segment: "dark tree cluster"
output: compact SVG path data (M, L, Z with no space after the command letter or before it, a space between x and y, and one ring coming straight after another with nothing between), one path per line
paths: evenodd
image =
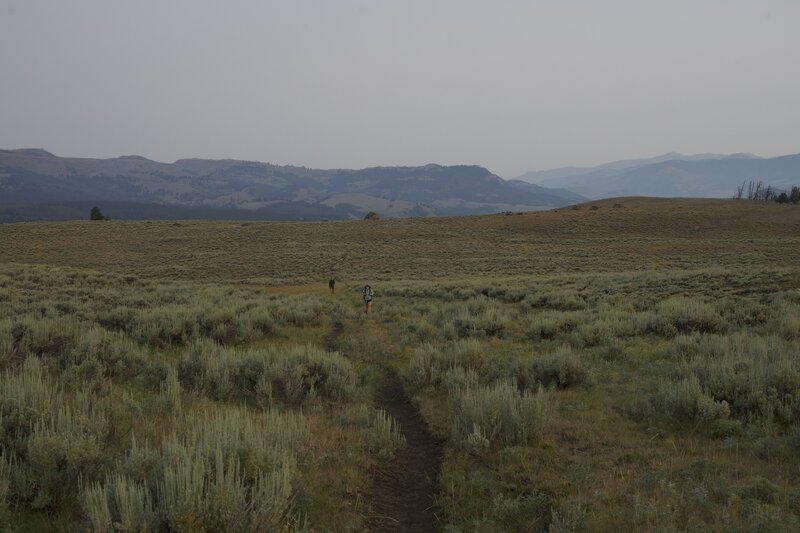
M800 203L800 187L794 185L790 191L782 191L770 185L765 185L762 180L757 182L751 180L743 182L741 186L737 187L736 193L734 195L734 199L743 199L761 201L775 201L779 203L789 203L796 204Z
M777 202L782 203L789 203L796 204L800 203L800 187L794 185L791 190L788 194L784 191L780 193L776 199Z
M91 208L90 216L90 220L110 220L110 218L106 216L103 215L99 208L100 207L95 206Z

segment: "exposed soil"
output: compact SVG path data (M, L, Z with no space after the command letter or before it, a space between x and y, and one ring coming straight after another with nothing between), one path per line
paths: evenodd
M336 345L336 341L339 336L343 331L344 327L342 323L338 321L334 321L332 325L331 329L326 336L324 340L324 344L326 352L333 352L337 349Z
M387 371L385 382L376 397L377 406L385 410L398 421L408 444L405 448L397 451L393 459L381 463L373 470L371 491L366 495L371 505L371 513L368 519L369 531L431 532L441 529L435 504L435 496L437 492L437 480L443 456L443 444L432 436L416 408L410 403L397 376L393 372Z
M432 436L418 411L409 401L398 377L393 371L386 369L384 373L386 379L376 395L376 406L383 409L397 421L406 440L406 447L397 451L391 460L381 461L372 471L372 481L366 499L371 507L367 517L367 530L375 532L393 531L414 532L430 532L441 530L435 503L435 496L438 490L437 480L443 456L443 443ZM336 340L345 328L341 322L334 321L324 341L326 352L336 351Z

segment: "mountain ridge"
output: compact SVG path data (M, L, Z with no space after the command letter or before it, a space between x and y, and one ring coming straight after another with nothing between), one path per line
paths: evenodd
M573 169L568 167L524 175L549 188L564 188L592 199L622 196L701 197L714 198L723 198L732 196L739 185L746 181L760 181L780 189L787 189L800 183L800 154L763 158L747 153L723 154L703 154L673 158L672 153L654 158L616 162L589 168Z
M588 167L568 166L536 171L529 171L511 179L516 179L541 184L548 180L563 177L580 175L602 170L621 170L673 160L681 160L685 161L713 159L738 158L761 158L755 154L745 153L723 154L710 153L690 154L682 154L678 152L671 151L655 157L616 160Z
M184 158L168 164L137 155L128 155L104 159L58 157L42 149L0 150L0 206L53 205L86 201L168 205L222 209L242 209L261 212L257 218L266 218L275 205L296 206L304 218L317 210L319 218L360 218L375 205L383 206L382 217L438 215L483 214L507 210L535 210L562 206L586 200L582 196L563 190L553 190L533 184L512 184L478 165L441 165L432 163L421 166L375 167L360 169L318 169L296 166L283 166L248 160Z

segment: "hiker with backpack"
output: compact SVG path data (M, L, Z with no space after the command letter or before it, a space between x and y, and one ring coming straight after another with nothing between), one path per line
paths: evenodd
M335 290L335 279L331 278L328 283L328 284L331 294L334 294Z
M370 315L374 294L372 289L370 285L365 285L363 292L363 299L365 303L365 313Z

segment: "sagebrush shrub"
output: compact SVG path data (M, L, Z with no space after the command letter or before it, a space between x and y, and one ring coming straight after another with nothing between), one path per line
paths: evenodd
M692 374L697 376L705 391L716 400L728 403L732 413L735 417L765 421L774 420L786 425L800 421L800 358L797 350L778 338L770 337L763 338L750 335L737 334L728 336L712 336L701 339L698 343L698 352L688 365Z
M654 398L655 407L673 422L677 424L700 422L709 422L719 419L727 418L730 414L730 407L726 401L716 401L703 390L696 376L690 376L679 381L662 384Z
M10 453L3 450L0 453L0 518L2 515L2 511L6 504L10 486L11 470L13 465Z
M778 335L787 340L791 340L800 339L800 305L785 304L779 305L775 312L774 318L771 321L772 330Z
M6 443L21 442L32 432L35 425L40 419L50 416L58 406L63 403L63 396L60 390L55 384L45 373L41 362L37 358L29 357L18 371L7 370L0 379L0 436Z
M543 356L530 357L518 360L514 368L514 376L520 389L532 389L537 384L548 386L555 386L559 388L567 388L586 383L588 379L588 370L578 354L567 345L554 352Z
M608 322L603 320L586 324L580 324L572 337L572 342L577 347L592 347L606 345L614 339L615 335L613 325Z
M270 412L255 416L239 409L216 409L199 418L186 418L160 449L134 445L119 466L119 472L108 477L104 482L91 484L82 493L83 508L95 531L107 530L109 524L124 524L127 530L156 530L191 531L197 530L256 531L280 529L291 510L294 485L297 474L297 453L304 447L309 435L307 423L301 415Z
M159 523L158 517L152 505L153 497L146 485L132 480L126 476L117 474L108 479L105 484L95 482L82 492L82 505L87 515L92 530L97 532L118 531L148 531L157 530Z
M505 445L526 444L541 437L547 415L547 393L541 389L534 393L527 391L520 392L515 385L503 382L492 385L461 390L452 395L452 432L453 440L461 445L476 431L483 435L490 443L497 443Z
M93 358L100 361L110 376L124 378L131 378L138 374L146 362L141 348L121 332L110 332L101 328L93 327L77 335L73 346L69 351L69 361L63 361L63 368L72 365L77 365L85 360Z
M727 324L721 315L710 305L699 300L680 297L675 297L663 301L657 304L655 311L644 318L644 328L646 332L664 336L672 336L682 333L698 332L703 333L723 333L727 328Z
M526 331L526 335L531 341L548 340L553 339L563 334L571 332L577 327L581 320L581 315L577 313L573 312L545 311L535 316L531 321Z
M441 381L444 388L451 392L462 389L470 388L478 386L481 382L481 378L476 370L470 367L465 368L461 366L453 366L445 371Z
M550 309L562 311L578 311L587 308L587 302L576 292L568 290L561 290L527 295L521 302L523 309Z
M194 342L188 353L178 364L178 376L185 389L203 393L220 400L243 398L264 402L265 396L277 398L290 403L299 403L319 397L332 400L343 401L352 399L358 391L358 378L352 362L335 352L328 352L312 346L296 346L280 349L264 349L241 352L222 347L211 341L201 339Z
M81 329L80 323L72 318L59 317L55 318L28 315L16 320L11 328L11 333L13 348L20 353L30 353L40 356L48 356L59 357L73 342L76 335Z
M523 494L508 495L500 494L495 496L492 502L491 513L493 520L502 525L503 529L510 528L517 531L548 531L552 515L553 503L551 497L545 493L534 489L531 493Z
M507 313L500 305L485 297L481 296L464 302L454 303L443 305L434 313L433 320L434 324L443 329L452 331L456 338L475 337L503 337L509 325L510 319Z
M40 412L33 412L24 419L4 418L4 423L13 422L16 428L14 435L6 435L5 444L17 450L9 489L17 502L37 509L55 507L76 492L80 479L90 481L99 474L108 461L106 451L108 432L108 420L104 409L88 394L84 393L71 398L58 397L58 404L52 403L48 405L38 402L45 409Z
M11 331L12 323L9 319L4 320L0 320L0 368L3 368L8 365L12 358L16 355L17 351Z
M416 349L409 363L409 376L413 384L419 387L438 387L442 384L446 374L456 368L460 368L465 372L471 372L483 375L497 361L492 361L485 353L485 348L479 341L472 339L463 339L448 344L444 347L440 347L426 343Z
M385 458L392 457L396 450L405 447L406 441L396 420L382 409L378 409L371 412L370 417L369 443L371 451L381 458Z

